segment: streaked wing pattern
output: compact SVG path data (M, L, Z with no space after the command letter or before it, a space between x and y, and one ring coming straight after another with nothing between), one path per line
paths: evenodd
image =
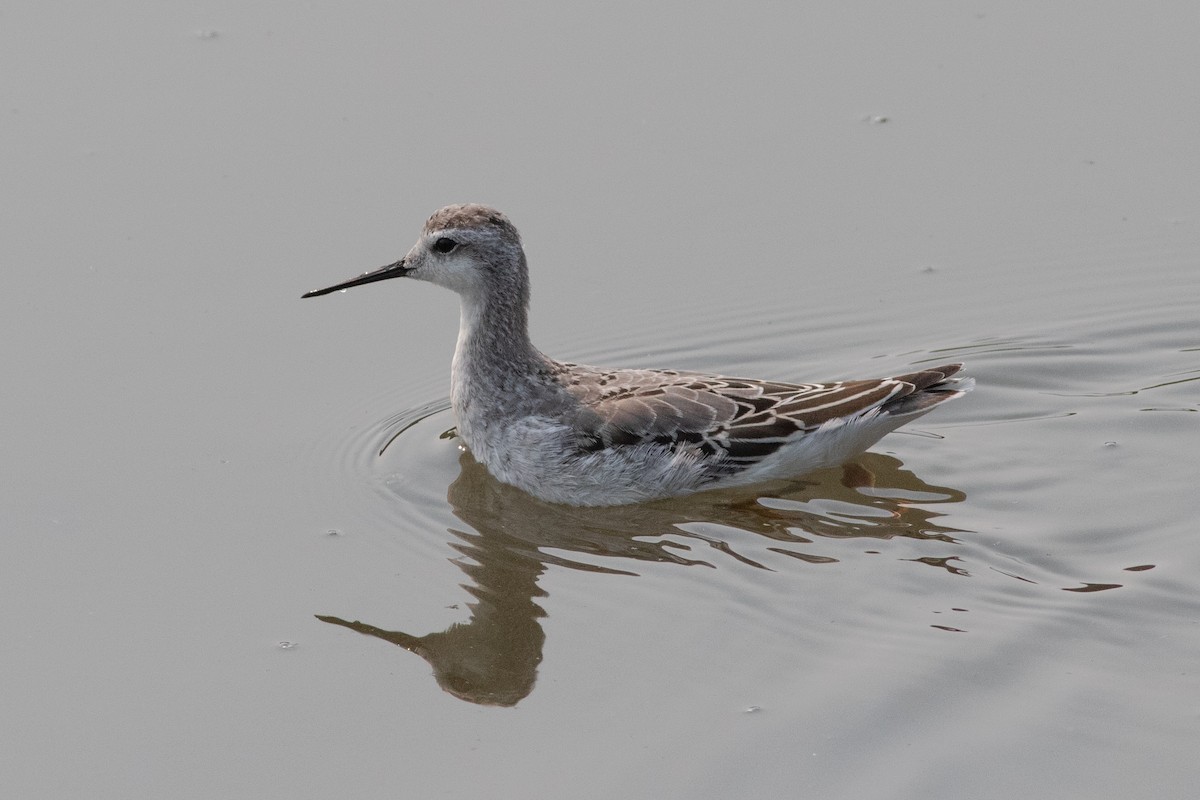
M891 414L913 414L947 398L945 393L955 391L954 383L943 383L962 366L950 365L889 378L813 384L791 384L659 370L599 370L567 363L561 378L572 395L597 416L581 447L593 450L654 442L674 448L690 448L705 456L721 456L721 464L732 470L742 469L772 454L787 442L836 418L852 418L876 408Z

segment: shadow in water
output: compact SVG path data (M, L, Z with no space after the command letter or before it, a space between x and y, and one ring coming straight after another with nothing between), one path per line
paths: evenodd
M549 564L605 573L636 575L634 561L712 567L722 557L767 570L770 552L808 563L826 563L838 560L806 549L818 537L891 539L898 536L952 543L955 530L935 524L941 514L924 507L960 502L965 496L957 490L925 484L893 457L867 452L858 463L793 481L613 508L578 508L544 503L491 477L485 469L464 452L461 473L447 492L453 512L470 530L449 530L458 539L450 545L464 557L455 561L468 578L464 587L473 597L470 620L422 637L331 616L317 616L320 620L388 641L420 656L431 664L438 684L455 697L482 705L513 706L533 691L545 637L540 620L546 613L535 600L546 595L536 581Z

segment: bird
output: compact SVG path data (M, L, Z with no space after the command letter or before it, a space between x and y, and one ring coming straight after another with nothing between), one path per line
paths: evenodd
M583 506L623 505L797 476L849 462L891 431L974 388L974 378L956 377L964 365L953 363L882 378L798 384L667 369L608 368L556 361L533 346L528 331L530 286L527 261L520 233L507 216L492 207L472 203L445 206L429 216L415 245L399 261L301 296L309 298L398 277L426 281L453 291L460 296L460 328L451 368L451 403L461 441L495 478L549 503Z

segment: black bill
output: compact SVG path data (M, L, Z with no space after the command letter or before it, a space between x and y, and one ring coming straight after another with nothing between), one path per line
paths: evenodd
M352 287L393 278L403 277L411 271L405 266L403 259L394 263L366 273L338 284L321 289L308 292L302 295L302 299L312 297L320 296Z

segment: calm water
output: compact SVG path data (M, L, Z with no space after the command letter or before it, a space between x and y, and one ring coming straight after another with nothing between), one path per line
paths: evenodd
M1199 21L1190 5L1061 4L1053 10L933 3L804 9L565 12L550 4L477 18L478 9L175 4L56 7L22 3L0 14L3 113L5 319L0 608L5 608L0 775L19 797L845 797L850 798L1191 797L1200 774L1200 556L1194 507L1200 467L1200 158ZM559 358L623 366L669 366L792 381L874 376L963 359L979 388L881 442L854 465L748 491L603 510L547 506L493 480L458 447L446 398L458 308L450 293L402 280L302 302L301 292L396 259L434 207L463 199L497 204L521 227L532 259L534 341Z

